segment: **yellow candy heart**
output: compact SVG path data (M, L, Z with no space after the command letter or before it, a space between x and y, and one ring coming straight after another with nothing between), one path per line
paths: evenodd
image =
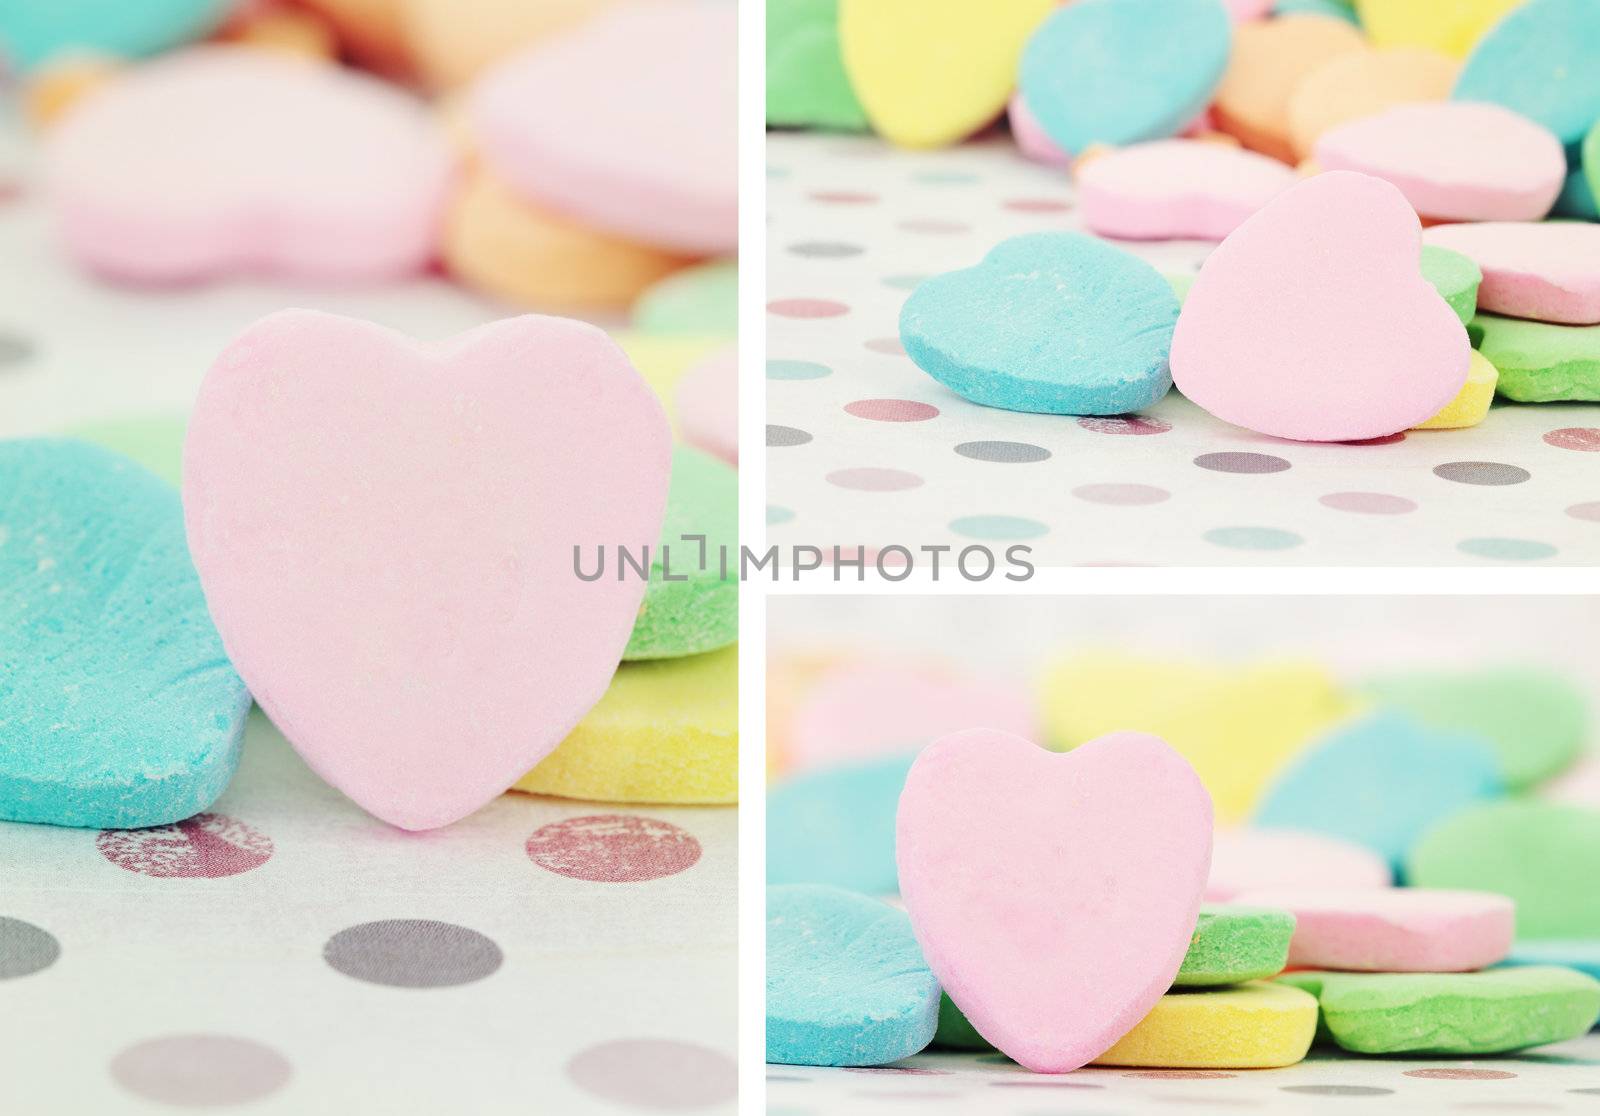
M1429 47L1455 57L1465 57L1477 42L1492 26L1525 0L1356 0L1356 7L1363 27L1371 44L1380 47L1405 45Z
M961 140L999 117L1015 87L1019 57L1028 37L1056 6L1055 0L993 0L980 4L967 0L839 0L839 36L845 69L874 129L895 144L907 147L936 147Z
M679 379L700 360L732 339L709 335L655 335L624 331L612 333L613 338L661 401L676 434L675 391Z
M557 748L514 785L516 790L585 800L630 803L720 804L737 802L738 724L738 658L736 645L708 653L683 658L621 664L606 694Z
M1304 1059L1315 1035L1319 1009L1314 996L1284 984L1251 982L1231 987L1166 993L1148 1014L1093 1064L1100 1065L1178 1069L1265 1069L1292 1065Z
M1152 733L1167 741L1190 761L1212 796L1218 822L1241 822L1250 814L1264 789L1290 759L1349 712L1351 706L1331 676L1319 665L1301 662L1267 662L1239 667L1146 659L1113 653L1079 655L1053 664L1042 678L1041 708L1048 746L1064 750L1113 731L1130 730Z
M1437 414L1414 428L1419 430L1438 429L1456 429L1474 426L1483 421L1487 414L1493 399L1498 379L1498 371L1490 361L1475 350L1471 354L1467 380L1458 395Z

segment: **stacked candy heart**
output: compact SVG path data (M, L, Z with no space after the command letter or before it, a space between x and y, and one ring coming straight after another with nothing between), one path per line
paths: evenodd
M1196 277L1163 278L1137 255L1078 233L1041 233L1002 242L973 267L924 280L905 302L899 326L904 349L924 371L962 396L989 407L1053 414L1114 415L1150 406L1174 387L1215 416L1258 433L1305 441L1361 441L1419 428L1464 428L1483 421L1496 394L1516 402L1600 399L1600 231L1594 197L1600 176L1600 6L1581 0L1281 0L1276 4L1243 0L1014 0L977 6L954 0L768 0L768 125L875 131L899 146L932 147L962 141L1004 114L1024 156L1072 169L1083 227L1105 238L1146 241L1191 239L1221 242Z
M945 662L820 653L774 658L769 683L769 734L779 748L768 816L768 1061L801 1065L873 1065L898 1061L929 1047L999 1050L1034 1071L1061 1072L1092 1064L1171 1068L1272 1068L1299 1062L1316 1040L1354 1054L1492 1055L1580 1036L1600 1018L1600 906L1591 883L1600 866L1600 803L1584 699L1558 674L1521 667L1394 673L1345 683L1311 662L1211 664L1098 652L1061 657L1043 671L1036 703L1020 685L973 677Z

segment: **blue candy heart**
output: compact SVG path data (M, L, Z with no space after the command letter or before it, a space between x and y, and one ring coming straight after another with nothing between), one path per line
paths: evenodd
M898 875L895 860L895 823L898 800L916 753L907 752L880 759L833 766L788 779L774 787L767 798L767 881L772 884L829 884L874 895L898 892Z
M1550 129L1573 154L1600 117L1600 68L1594 64L1600 49L1600 5L1593 0L1531 0L1507 14L1478 42L1464 65L1451 96L1453 100L1495 103L1517 112Z
M1297 759L1265 794L1254 819L1256 825L1318 831L1362 844L1385 856L1398 869L1413 845L1433 823L1483 799L1495 798L1505 793L1495 754L1486 741L1466 733L1430 728L1403 714L1383 711L1337 729Z
M767 979L766 1058L769 1063L826 1066L882 1065L916 1054L932 1041L937 1024L941 988L924 961L906 913L859 894L827 886L795 885L767 888Z
M1161 399L1172 385L1168 359L1180 305L1168 281L1145 261L1093 237L1072 233L1039 233L1008 239L997 246L975 267L938 276L919 284L905 304L900 317L901 342L915 363L937 380L976 403L1010 410L1071 415L1117 415L1137 411Z
M188 555L178 494L173 487L123 456L87 443L53 438L0 442L0 810L0 819L78 826L129 828L173 823L205 809L221 794L236 767L249 695L224 654Z
M152 54L205 36L220 24L232 4L229 0L14 0L0 6L0 52L16 69L27 70L56 56L77 51L94 51L117 57L134 57Z
M1077 0L1054 13L1031 38L1021 59L1019 83L1023 97L1039 124L1064 150L1077 155L1096 142L1119 146L1176 135L1205 109L1225 73L1231 48L1232 23L1219 0Z

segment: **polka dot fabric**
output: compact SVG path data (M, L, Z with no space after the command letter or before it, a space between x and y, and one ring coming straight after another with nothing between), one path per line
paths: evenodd
M944 388L907 359L895 335L900 306L921 278L974 264L1000 239L1031 232L1081 228L1067 176L1023 161L1004 137L935 152L892 151L873 138L775 133L768 136L770 230L768 276L768 541L783 546L865 548L1026 544L1035 565L1588 565L1600 560L1600 404L1496 405L1482 425L1462 431L1409 432L1357 445L1296 443L1261 436L1216 420L1174 392L1140 415L1101 418L1031 415L977 407ZM1194 242L1122 244L1169 274L1195 273L1210 246Z
M233 1111L289 1116L312 1111L501 1112L537 1095L540 1110L577 1113L633 1111L732 1113L735 1107L736 810L729 808L622 807L509 794L455 826L432 834L406 834L372 819L317 779L258 712L248 722L239 774L212 810L176 825L135 831L94 831L0 823L8 876L0 904L1 1044L35 1052L9 1067L6 1087L19 1096L51 1098L51 1112Z

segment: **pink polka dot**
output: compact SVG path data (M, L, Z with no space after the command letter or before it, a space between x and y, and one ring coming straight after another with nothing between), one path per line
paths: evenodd
M900 399L865 399L852 402L843 407L846 412L858 418L886 422L917 422L930 420L940 415L938 408L923 402Z
M1382 493L1364 492L1339 492L1322 496L1319 501L1322 505L1335 510L1362 514L1395 515L1408 513L1417 510L1416 502L1406 498Z
M800 319L810 319L836 317L848 313L849 309L845 304L831 300L811 298L776 299L768 304L768 312L776 316Z
M698 1110L733 1101L737 1094L737 1068L732 1058L699 1044L663 1039L624 1039L592 1046L577 1055L566 1066L566 1074L577 1086L592 1095L617 1104L655 1110Z
M625 815L594 815L567 819L541 827L526 841L525 852L534 863L553 873L575 879L597 882L642 882L670 876L691 868L701 858L701 844L684 829L657 819Z
M942 219L909 219L898 223L898 228L904 232L938 235L947 235L963 233L970 231L970 226L961 222Z
M864 347L871 351L887 355L902 356L906 355L904 348L899 339L894 337L887 338L875 338L864 342Z
M1600 522L1600 501L1578 503L1567 508L1566 513L1569 517L1587 521Z
M1504 1080L1517 1078L1517 1073L1502 1070L1448 1067L1450 1068L1427 1068L1404 1071L1404 1076L1420 1079L1439 1080Z
M1352 446L1379 446L1397 444L1405 441L1406 436L1405 432L1398 432L1390 435L1366 439L1348 441L1337 444Z
M821 204L855 205L876 204L879 199L877 195L870 193L854 191L816 191L809 195L811 200Z
M858 467L835 471L826 475L827 482L841 488L863 491L885 492L906 490L921 486L924 482L920 476L903 470L879 467Z
M96 838L96 847L106 860L124 870L157 878L219 878L240 874L263 866L274 853L273 841L252 827L226 815L203 813L171 825L141 829L100 831Z
M1061 213L1070 211L1072 207L1070 203L1062 200L1038 198L1019 198L1005 201L1004 208L1011 211L1024 213L1045 214Z
M278 1092L292 1077L291 1065L278 1051L250 1039L214 1034L170 1035L138 1043L119 1052L110 1064L110 1074L119 1086L135 1096L161 1104L189 1108L210 1108L245 1104Z
M1569 427L1553 430L1544 435L1544 441L1553 447L1585 452L1600 452L1600 428Z
M1134 415L1135 416L1092 416L1082 417L1077 420L1079 426L1087 430L1100 433L1116 435L1151 435L1169 432L1172 428L1171 424L1163 420Z
M1157 504L1170 499L1170 493L1163 489L1148 485L1128 483L1100 483L1080 486L1072 490L1072 495L1089 502L1108 505L1133 506Z

